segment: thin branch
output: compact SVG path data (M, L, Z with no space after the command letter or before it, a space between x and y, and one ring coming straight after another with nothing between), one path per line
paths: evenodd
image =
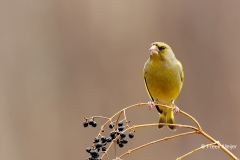
M133 130L136 128L147 127L152 126L156 126L160 124L166 126L175 126L185 128L189 128L195 130L194 133L197 133L202 135L208 139L213 142L213 144L217 145L226 153L233 159L238 160L238 158L234 155L227 149L221 144L206 133L203 131L200 125L196 119L187 113L181 110L180 109L180 113L186 116L192 120L193 121L194 121L197 126L197 128L192 126L186 125L176 124L158 123L154 124L150 124L138 125L130 127L124 130L124 132L128 131L129 130ZM126 114L125 112L126 110L134 107L147 106L147 103L139 103L127 107L121 110L116 113L110 118L99 116L94 116L97 118L104 118L108 119L101 127L101 129L98 135L99 136L102 134L100 133L104 131L103 130L106 124L110 122L112 123L112 119L116 117L118 114L118 117L116 123L116 127L118 122L118 121L122 113L124 113L124 118L127 122ZM116 139L120 137L118 135L109 145L107 149L103 154L101 158L102 159L107 153L114 142L116 143ZM173 108L166 105L158 104L154 104L156 105L171 109ZM145 147L144 145L131 150L133 151ZM186 154L188 155L197 151L194 150ZM153 143L151 141L146 147L147 146ZM88 119L84 117L86 121ZM185 133L189 133L191 132L187 132ZM195 150L199 150L201 149L197 149ZM128 154L127 152L126 154Z
M197 125L199 130L202 130L200 125L197 120L187 113L181 110L178 112L181 113L193 120L196 124ZM154 104L156 105L171 109L173 108L171 107L166 105L158 104ZM146 103L140 103L146 105L148 104Z
M188 128L192 129L196 131L198 131L198 129L197 128L192 126L179 124L175 124L161 123L152 123L154 124L149 124L137 125L133 125L133 126L129 128L124 131L125 132L130 129L140 128L144 127L155 126L161 125L166 126L174 126L184 128Z
M180 160L185 157L193 153L203 149L210 146L215 145L217 144L215 143L210 143L212 144L207 144L200 147L196 149L191 151L184 155L176 159L176 160Z
M126 112L124 108L124 118L127 124Z
M118 125L117 125L120 117L123 112L123 110L120 111L122 112L120 112L116 121L115 130L116 130Z
M192 126L187 125L175 124L159 123L155 123L153 124L149 124L137 125L130 127L123 131L124 134L126 131L138 128L140 128L154 126L158 126L160 124L166 126L170 125L171 126L175 126L183 128L189 128L194 130L194 133L198 133L198 129ZM109 150L110 148L113 143L117 143L115 141L119 138L119 134L115 139L115 140L112 141L109 145L106 151L105 152L105 153L103 153L100 159L101 159L103 158L106 152L107 153Z
M94 116L91 118L95 119L93 118L99 118L108 119L109 121L109 118L108 117L100 116Z
M105 157L103 156L107 154L113 143L114 142L111 142L108 147L107 149L102 155L100 159L101 160L103 159L101 158ZM115 141L114 139L113 141Z
M133 152L144 147L146 147L155 143L157 143L163 141L164 141L175 138L182 136L188 135L191 134L195 134L198 132L196 131L191 131L193 132L188 132L174 135L169 137L167 137L154 141L150 142L135 148L131 150L129 150L120 156L118 157L120 158L124 157L124 156Z
M106 156L108 160L110 160L110 159L107 153L106 152Z
M124 119L127 127L129 127L130 120L129 122L126 117L126 112L124 108Z
M139 103L138 104L132 105L121 110L116 113L104 123L101 127L101 129L98 135L99 136L100 136L102 131L103 131L103 129L107 123L111 122L114 117L120 113L125 109L127 109L137 106L144 106Z
M210 136L206 133L203 131L199 132L205 137L207 138L214 143L216 143L223 151L229 155L232 159L239 160L238 158L227 149L218 141L217 141Z

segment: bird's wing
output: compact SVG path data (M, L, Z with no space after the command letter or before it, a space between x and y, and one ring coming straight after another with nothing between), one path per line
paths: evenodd
M144 81L145 87L149 96L153 102L155 102L154 98L152 96L150 91L148 87L146 76L146 72L144 71L143 70ZM164 112L159 108L160 107L156 105L156 108L160 114L161 113Z
M148 87L146 77L144 73L144 82L147 92L149 96L152 100L154 103L154 98L152 96Z
M180 61L178 61L177 64L179 67L180 76L182 84L184 81L184 70L182 65Z

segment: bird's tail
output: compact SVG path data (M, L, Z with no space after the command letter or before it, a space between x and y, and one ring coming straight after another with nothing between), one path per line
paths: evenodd
M166 123L166 115L163 113L159 113L160 118L159 119L159 123ZM160 129L164 126L159 124L158 127Z
M160 115L159 123L165 123L174 124L175 120L174 119L174 115L172 110L170 108L166 113L162 112L164 113L158 115ZM176 126L168 126L171 130L175 131L176 130ZM160 130L163 126L164 125L158 125L158 127Z
M174 118L174 114L172 110L173 109L169 109L166 115L166 117L167 123L172 124L176 123L175 122ZM176 131L176 126L168 126L171 130Z

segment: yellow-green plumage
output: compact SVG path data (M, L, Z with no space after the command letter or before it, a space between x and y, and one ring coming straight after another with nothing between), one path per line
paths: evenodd
M178 97L182 87L184 79L184 75L182 66L180 62L176 58L171 48L166 44L162 42L156 42L151 44L152 48L151 52L150 57L145 64L144 68L143 73L145 84L145 86L150 97L154 102L171 106L174 104L174 100ZM172 110L162 107L156 107L160 113L160 118L159 123L174 123L174 115ZM176 127L169 126L170 129L174 130ZM160 129L163 126L159 126Z

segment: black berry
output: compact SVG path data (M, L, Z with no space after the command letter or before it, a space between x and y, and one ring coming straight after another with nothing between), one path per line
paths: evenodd
M91 150L90 153L93 158L95 158L99 157L99 155L97 151L95 150Z
M106 142L111 142L112 140L111 136L110 138L109 136L106 140L108 141Z
M114 139L115 139L115 131L112 131L110 134L111 138Z
M97 123L95 122L93 122L92 127L96 127L97 125Z
M114 124L109 124L109 128L112 129L114 126Z
M90 153L91 149L89 146L87 149L86 147L86 152Z
M123 122L121 121L117 123L119 124L118 125L119 127L123 125Z
M116 142L118 145L120 142L118 138Z
M118 144L121 149L124 145L125 144L120 143Z
M87 160L95 160L95 158L91 157Z
M123 131L124 129L124 127L120 126L122 127L118 127L119 132L120 131Z
M123 138L127 136L123 133L120 133L120 137Z
M131 131L129 134L129 138L133 138L134 136L134 135Z
M84 127L88 127L88 123L86 122L84 122L83 125Z
M95 147L98 148L102 147L102 143L100 142L99 142L95 144Z
M94 138L94 143L95 143L99 142L99 138L97 137Z
M102 143L105 143L107 140L105 136L102 136L101 139Z
M92 125L94 121L90 119L88 122L89 125Z
M102 147L102 151L106 151L106 147Z
M127 144L128 142L129 141L125 138L120 141L124 144Z

